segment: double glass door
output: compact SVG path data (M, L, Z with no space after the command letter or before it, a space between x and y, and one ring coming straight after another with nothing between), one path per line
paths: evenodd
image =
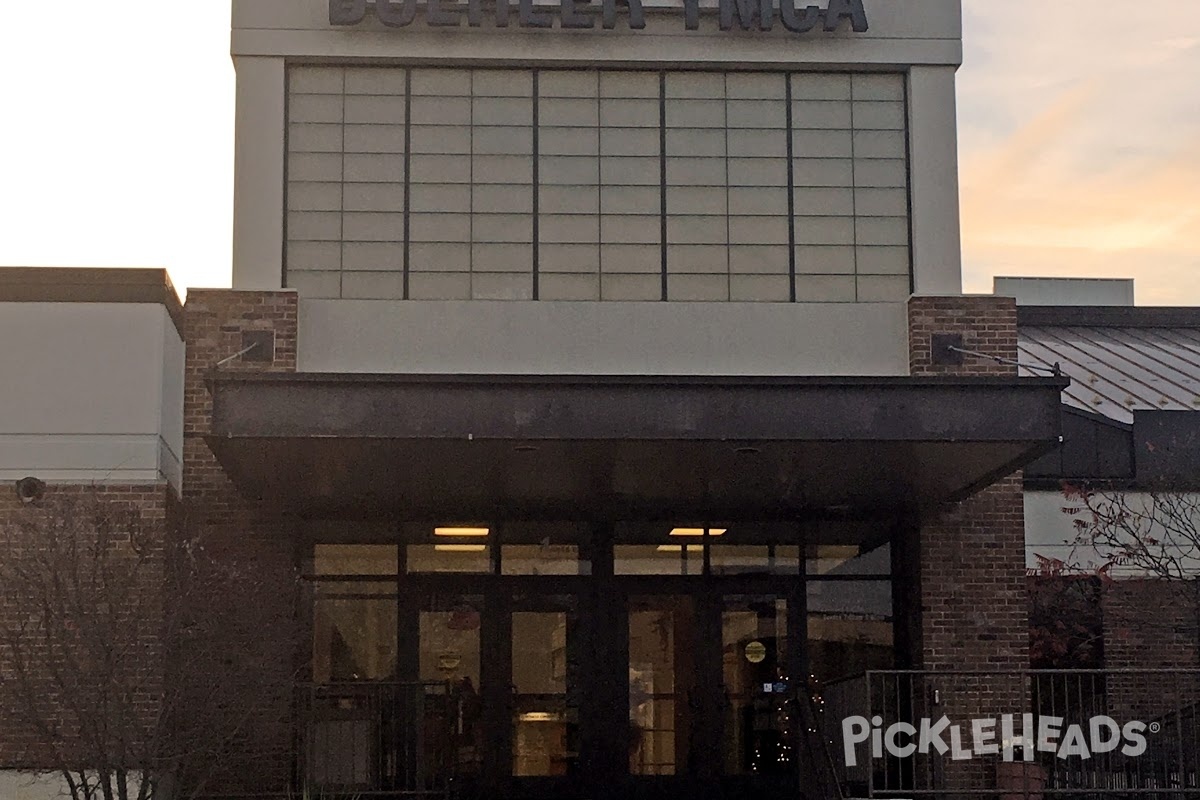
M840 543L802 542L801 530L782 524L683 527L660 524L507 523L495 526L435 527L406 523L401 544L314 544L311 568L313 659L304 748L308 784L326 793L432 792L452 777L467 795L507 798L797 797L812 773L822 712L809 702L808 688L837 700L848 675L894 666L892 561L887 541L850 525L811 534Z
M794 797L799 785L800 706L799 595L793 587L747 583L719 588L689 586L687 579L623 579L580 587L562 585L530 587L508 582L501 590L420 609L418 637L424 676L465 674L462 683L480 692L464 715L464 743L472 746L459 765L474 764L483 787L496 796L551 797L685 797L694 793Z
M700 792L704 796L796 796L804 764L800 758L805 596L800 580L782 576L712 576L684 575L410 575L393 584L359 577L318 582L314 613L314 682L324 693L310 732L313 783L325 789L429 789L449 774L493 797L684 797ZM460 709L448 721L438 699L421 687L452 689Z
M798 754L801 721L798 694L800 667L794 627L797 609L792 591L748 588L734 593L632 590L623 594L626 615L624 664L627 669L628 746L626 774L631 795L662 795L723 787L729 791L752 790L759 794L796 794L799 773Z

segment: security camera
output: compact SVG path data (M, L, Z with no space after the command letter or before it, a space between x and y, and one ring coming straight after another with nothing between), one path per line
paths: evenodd
M34 477L26 477L16 481L16 489L18 497L22 503L29 504L41 499L44 495L46 490L46 483L43 481Z

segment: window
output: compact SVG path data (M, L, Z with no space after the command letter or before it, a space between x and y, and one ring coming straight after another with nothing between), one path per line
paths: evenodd
M307 297L523 300L897 302L907 299L910 286L907 155L907 107L903 75L808 73L293 66L289 89L286 282Z

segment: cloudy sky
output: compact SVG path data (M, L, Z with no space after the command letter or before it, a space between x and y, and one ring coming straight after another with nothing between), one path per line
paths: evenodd
M965 279L969 291L989 291L993 274L1135 277L1141 304L1200 304L1200 2L1171 0L1126 5L1123 0L965 0L967 61L959 80ZM0 29L0 68L5 124L0 126L0 264L94 266L167 266L178 287L229 285L234 75L228 56L228 3L224 0L133 5L129 13L114 13L115 4L8 3Z

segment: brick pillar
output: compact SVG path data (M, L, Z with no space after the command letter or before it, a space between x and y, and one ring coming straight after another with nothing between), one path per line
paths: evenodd
M920 521L916 544L908 548L917 562L921 617L913 661L922 669L1009 671L1028 668L1028 589L1025 581L1023 487L1020 472L1004 478L965 501L927 513ZM909 302L910 369L913 376L979 376L1016 377L1017 346L1016 303L1008 297L914 297ZM959 676L932 678L942 702L928 711L935 718L945 715L969 729L970 719L1024 711L1026 697L1023 683L1016 678ZM995 764L980 758L967 762L943 762L942 788L990 788ZM956 341L961 336L961 349L1006 359L1010 364L965 354L946 353L939 359L934 346Z
M986 358L963 355L961 364L936 364L933 351L933 339L941 334L962 336L962 349L1000 357L1015 363L1017 356L1017 309L1015 299L985 296L942 297L914 296L909 302L910 373L914 376L957 375L994 376L1015 376L1017 372L1015 365L999 363Z
M254 705L238 738L246 744L216 775L202 776L211 794L284 790L290 775L292 738L290 708L300 649L297 632L297 541L294 521L244 499L214 457L204 438L211 429L212 398L206 381L217 368L222 374L248 371L295 372L298 299L293 291L191 290L185 308L185 376L183 500L186 516L186 535L205 549L210 561L235 576L234 582L245 589L240 597L209 597L201 612L229 620L230 639L227 652L189 654L189 658L203 659L215 670L225 670L221 685L230 687L226 696L196 698L198 703L215 702L224 710L242 704ZM217 365L245 348L244 331L270 331L274 357L269 362L241 357ZM206 681L196 694L210 693L214 682Z
M237 519L239 514L254 513L254 505L243 502L215 459L204 440L211 428L212 398L206 382L218 363L233 356L243 349L243 331L269 331L273 333L274 359L269 362L235 358L218 367L221 373L246 372L295 372L297 352L297 296L293 291L253 292L222 290L190 290L185 307L185 368L183 493L192 521L212 522Z

